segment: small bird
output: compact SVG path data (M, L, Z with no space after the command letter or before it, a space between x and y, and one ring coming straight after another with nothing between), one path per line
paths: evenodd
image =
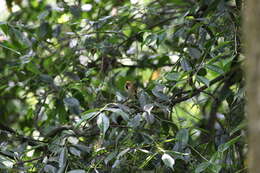
M126 81L125 86L125 90L127 91L128 95L129 98L132 99L136 99L137 95L137 88L135 84L131 81Z

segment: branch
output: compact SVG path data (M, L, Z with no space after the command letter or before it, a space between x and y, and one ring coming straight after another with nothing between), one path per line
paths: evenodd
M51 138L55 136L65 130L71 130L74 128L71 126L59 126L57 127L56 127L50 131L46 134L44 135L46 138L50 137Z
M56 127L46 134L45 137L51 138L61 133L62 133L62 131L67 130L71 130L76 134L74 135L85 137L89 137L94 136L99 134L99 130L95 128L89 129L88 132L79 130L80 129L77 129L72 126L71 126L63 125L65 126L60 126Z
M123 67L134 68L138 68L143 69L148 68L157 69L161 67L166 67L171 66L169 67L176 65L176 64L169 63L157 65L155 64L146 64L142 65L138 64L134 65L125 65L121 63L119 63L117 62L118 65L115 67Z
M205 85L197 89L189 91L193 93L189 95L187 95L185 96L180 98L174 99L171 101L171 106L173 106L178 103L185 101L197 95L201 92L202 92L209 87ZM210 85L212 85L220 81L225 78L225 75L221 75L219 76L214 79L210 81Z
M5 125L1 123L0 124L0 133L1 135L1 130L6 131L12 134L16 134L15 130L12 129L12 128Z
M36 161L37 161L42 159L46 156L44 155L42 156L28 160L22 161L20 161L14 164L18 165L23 165L25 163Z
M173 17L171 17L161 21L148 27L147 29L149 30L155 28L155 27L160 26L174 19L175 19L179 18L175 16ZM122 47L121 46L129 41L133 40L141 34L141 32L140 32L138 33L137 33L131 36L127 39L121 42L118 46L118 47Z

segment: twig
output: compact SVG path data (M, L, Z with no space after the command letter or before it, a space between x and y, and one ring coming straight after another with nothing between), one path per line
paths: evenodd
M188 95L185 96L180 98L174 99L171 101L171 106L173 106L178 103L185 101L197 95L204 90L208 88L208 87L209 86L205 85L203 86L198 89L194 90L192 94ZM225 75L221 75L219 76L214 79L210 81L210 85L212 85L220 81L225 78ZM192 90L189 91L192 92Z
M28 160L22 161L20 161L14 164L18 165L23 165L25 163L34 161L39 160L44 158L46 156L42 156Z
M147 30L152 29L156 27L164 24L174 19L179 18L175 16L173 17L171 17L161 21L155 24L150 26L146 29L149 29ZM133 35L127 39L121 42L117 47L121 47L121 46L129 41L133 40L141 34L141 32L137 33Z

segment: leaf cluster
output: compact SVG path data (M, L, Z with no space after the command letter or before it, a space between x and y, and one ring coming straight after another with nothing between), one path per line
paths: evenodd
M240 39L240 6L239 2L214 0L207 1L163 0L130 1L122 0L83 0L67 1L63 0L49 1L45 0L17 1L6 1L11 13L7 20L0 23L0 121L0 169L6 172L10 170L30 172L67 172L72 173L95 172L141 172L145 171L164 172L197 172L246 172L245 157L246 146L245 142L244 85L243 73L241 69L243 62ZM126 81L132 81L138 87L137 98L130 98L124 87Z

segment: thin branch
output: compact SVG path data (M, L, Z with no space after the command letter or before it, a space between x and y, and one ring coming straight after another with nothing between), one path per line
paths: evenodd
M193 91L192 90L189 92L193 92L192 93L183 97L177 98L178 99L173 99L171 102L171 106L173 106L178 103L185 101L199 94L203 91L209 87L206 85L205 85L201 87L200 88ZM210 85L212 85L220 81L225 78L225 75L221 75L219 76L214 79L210 81Z
M138 64L134 65L127 65L120 63L118 63L117 67L123 67L134 68L138 68L142 69L147 68L151 68L156 69L162 67L168 67L173 66L176 64L169 63L157 65L155 64L146 64L142 65Z
M147 29L149 30L155 28L155 27L163 25L168 22L174 19L175 19L179 18L175 16L173 17L171 17L161 21L148 27ZM137 33L133 35L127 39L121 42L117 47L121 47L121 46L129 41L130 41L134 39L140 35L142 33L140 32L138 33Z
M16 165L23 165L25 163L39 160L44 158L46 156L42 156L28 160L22 161L17 162Z

